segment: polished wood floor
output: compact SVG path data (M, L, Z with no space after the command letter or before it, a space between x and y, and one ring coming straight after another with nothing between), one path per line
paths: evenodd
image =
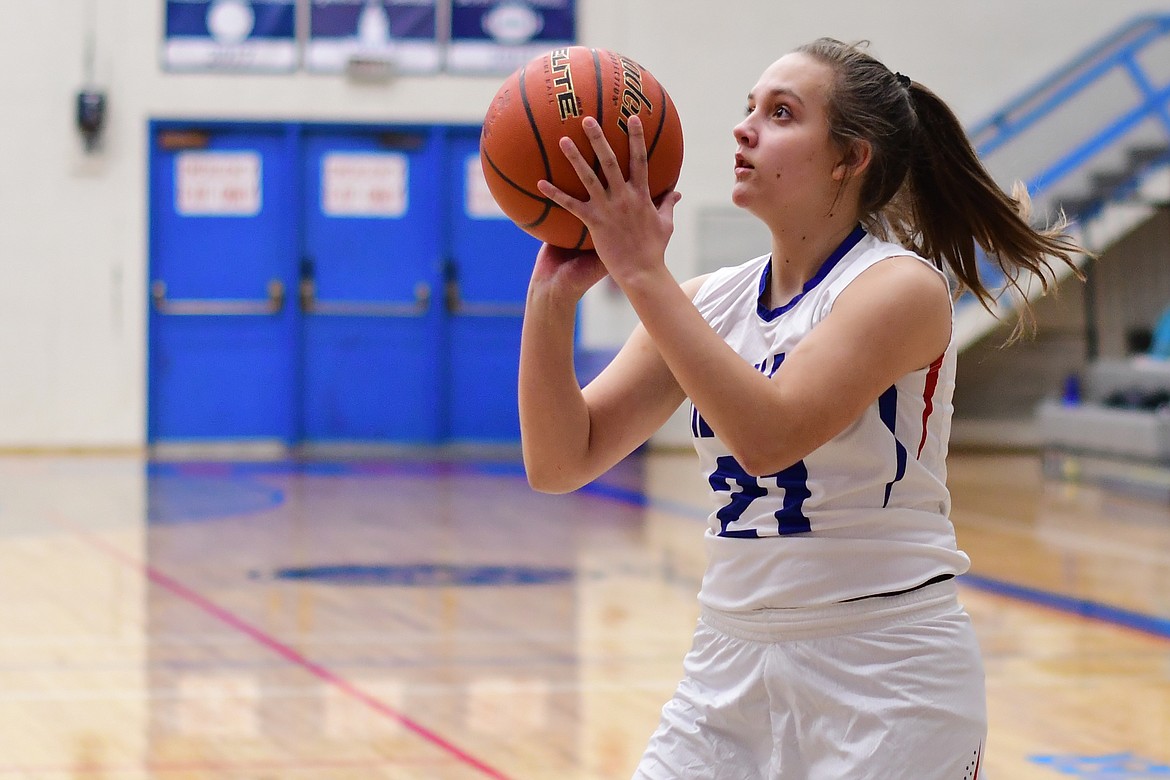
M576 495L549 497L529 492L516 463L396 459L293 463L148 462L136 457L0 456L0 778L115 780L281 780L446 780L482 778L585 780L627 779L677 680L696 616L705 499L692 455L658 454L633 459ZM986 768L994 780L1170 777L1170 505L1043 479L1036 457L955 455L951 462L955 525L975 567L960 589L980 633L987 661L991 722Z

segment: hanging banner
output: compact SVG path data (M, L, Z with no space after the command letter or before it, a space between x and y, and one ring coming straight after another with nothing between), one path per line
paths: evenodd
M209 70L282 72L295 70L298 64L298 44L296 34L296 0L168 0L166 4L166 24L162 64L169 70L203 71Z
M472 73L509 73L533 58L552 49L576 44L575 0L453 0L451 11L451 28L446 60L447 70Z
M437 0L311 0L308 42L306 48L305 62L308 70L325 73L343 72L354 63L384 63L394 72L417 74L435 72L441 67L441 57L437 34Z

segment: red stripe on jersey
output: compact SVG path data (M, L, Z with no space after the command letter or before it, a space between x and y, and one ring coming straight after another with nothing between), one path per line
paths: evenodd
M927 427L929 418L933 411L933 396L937 387L939 375L945 355L945 353L929 366L924 389L924 406L922 418L922 434L916 457L920 457L927 439Z
M981 741L979 747L974 772L972 776L972 780L979 780L981 764L982 752L983 746Z

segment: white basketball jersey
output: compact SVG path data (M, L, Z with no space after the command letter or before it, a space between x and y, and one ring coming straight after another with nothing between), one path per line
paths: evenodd
M940 574L962 574L969 566L969 558L957 548L950 516L945 462L951 422L955 358L953 341L944 354L928 367L902 377L845 430L794 465L770 476L749 476L694 407L690 418L694 442L715 503L706 532L708 567L699 596L703 606L726 611L810 606L910 588ZM825 262L799 295L778 309L768 310L759 302L771 275L769 255L711 274L694 299L706 322L744 359L771 377L786 356L831 310L839 294L862 272L890 256L917 256L903 247L876 239L858 227Z

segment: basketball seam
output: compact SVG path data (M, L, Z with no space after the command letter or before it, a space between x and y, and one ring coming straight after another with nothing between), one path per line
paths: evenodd
M647 159L648 163L655 150L665 126L668 112L667 105L668 97L664 87L659 83L660 100L661 112L660 121L651 143L647 151Z
M604 99L602 89L602 71L600 58L597 49L591 47L590 51L594 64L596 107L597 114L596 118L599 126L604 128ZM600 179L602 179L600 158L596 156L591 166L594 173ZM580 248L580 241L577 248Z
M552 201L538 194L533 194L507 176L495 163L487 152L483 151L482 156L501 180L520 193L533 199L542 204L544 208L543 213L534 221L520 225L523 228L537 227L547 218L556 204Z
M663 85L659 81L658 85L660 94L661 115L659 124L652 141L647 151L647 168L649 168L650 162L662 134L664 130L668 115L667 104L669 98ZM655 200L665 193L659 193L652 196Z
M578 240L573 249L581 249L589 236L588 229L582 222L582 228L579 240Z
M519 85L519 92L524 109L529 122L531 132L535 140L542 159L546 179L551 180L551 164L540 133L540 129L537 123L528 98L525 85L526 65L521 70L518 81Z

